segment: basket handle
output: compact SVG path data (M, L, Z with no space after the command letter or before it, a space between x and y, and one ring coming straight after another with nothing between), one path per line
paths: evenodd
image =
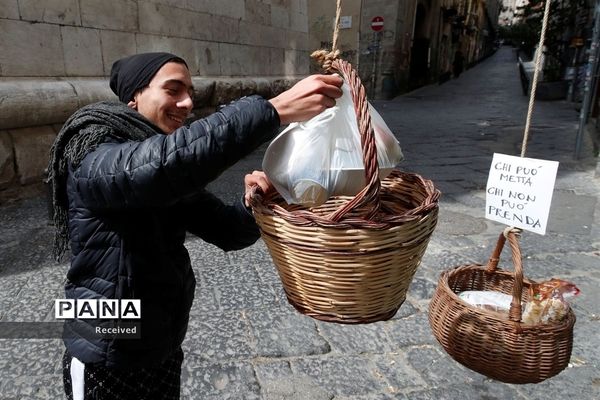
M509 227L500 234L495 248L487 264L486 272L491 273L496 272L499 261L499 258L507 239L511 248L513 264L515 271L513 288L512 293L512 298L509 313L509 319L517 323L521 321L522 313L522 301L523 280L522 257L518 240L521 231L516 228Z
M339 72L350 88L359 130L361 137L361 144L367 185L352 199L337 210L326 217L332 221L338 222L348 213L363 206L362 212L368 221L380 210L380 201L379 196L381 184L379 177L379 170L374 132L368 107L365 90L360 78L349 62L336 57L332 60L324 61L324 59L332 53L320 55L316 52L312 55L324 65L328 65L327 72Z

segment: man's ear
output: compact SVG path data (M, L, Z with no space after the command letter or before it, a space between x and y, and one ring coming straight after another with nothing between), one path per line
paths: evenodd
M129 107L135 110L137 110L137 103L135 99L134 99L130 101L129 101L127 105Z

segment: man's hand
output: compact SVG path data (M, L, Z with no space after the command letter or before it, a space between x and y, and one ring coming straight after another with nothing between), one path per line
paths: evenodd
M251 190L253 186L258 185L264 194L266 194L275 189L272 184L263 171L253 171L252 174L247 174L244 179L245 191L244 200L246 207L250 207L250 198Z
M342 78L337 75L312 75L300 81L291 88L272 99L270 101L277 111L282 125L288 124L292 122L300 122L308 120L317 115L327 108L335 106L335 99L342 96L341 86L343 82Z

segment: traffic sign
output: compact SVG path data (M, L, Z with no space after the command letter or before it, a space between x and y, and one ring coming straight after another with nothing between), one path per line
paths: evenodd
M372 30L377 32L382 30L384 25L384 21L383 17L379 16L377 16L373 18L371 22L371 28Z

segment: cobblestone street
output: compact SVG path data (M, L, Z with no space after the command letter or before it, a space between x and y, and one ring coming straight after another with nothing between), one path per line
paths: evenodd
M574 104L566 101L536 102L527 157L560 161L546 236L524 232L521 241L525 275L536 281L557 277L573 281L582 291L572 304L577 318L570 366L555 377L539 384L513 385L493 381L458 364L445 353L432 334L427 317L428 303L434 292L440 272L456 265L486 262L504 225L485 219L485 189L493 153L519 156L525 123L528 98L522 95L514 49L504 46L491 57L444 84L428 86L392 100L372 102L400 141L405 158L400 168L430 178L442 192L438 225L402 307L391 320L364 325L343 325L317 321L298 313L287 301L272 261L262 241L247 249L229 254L190 236L187 243L198 281L184 352L182 399L342 400L439 399L595 400L600 398L600 199L600 181L589 141L585 141L581 159L573 160L579 115ZM0 206L0 323L54 321L54 299L62 298L67 263L56 264L51 257L53 227L48 224L46 198L38 197ZM63 398L61 360L64 348L60 339L0 339L0 400ZM210 186L214 194L234 202L242 192L243 173L260 168L263 152L259 151L236 165ZM509 252L504 250L501 267L511 269Z

